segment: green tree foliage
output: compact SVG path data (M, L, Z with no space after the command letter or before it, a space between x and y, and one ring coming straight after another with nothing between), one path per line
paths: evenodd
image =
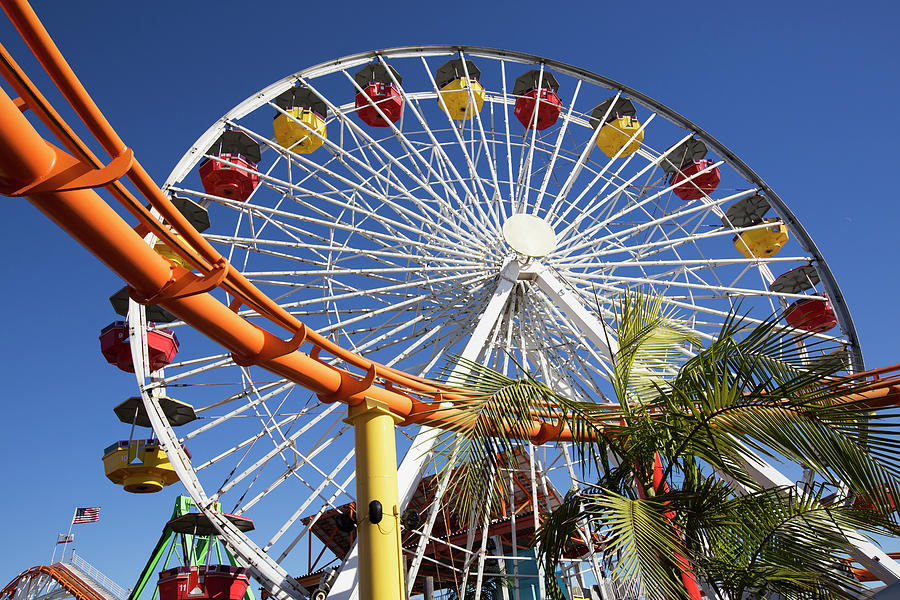
M451 495L461 512L477 522L497 506L504 489L498 472L513 460L513 449L533 434L536 417L571 430L574 451L590 484L568 493L559 509L546 516L535 538L550 598L563 598L554 573L576 529L587 522L602 538L602 551L615 562L613 576L637 582L644 596L651 599L687 597L692 580L734 598L780 595L787 599L850 598L863 590L847 568L848 531L897 536L900 524L892 499L900 497L900 450L895 409L874 410L852 394L866 383L841 373L841 361L810 362L810 354L825 355L827 340L784 327L777 316L755 324L733 313L712 341L702 346L699 337L659 298L631 292L619 301L610 380L611 398L572 399L561 394L526 373L514 379L467 360L448 368L448 383L467 390L466 397L454 403L459 415L455 431L443 438L444 469L454 469ZM816 476L812 485L764 489L754 481L748 457L754 455L770 462L803 465Z

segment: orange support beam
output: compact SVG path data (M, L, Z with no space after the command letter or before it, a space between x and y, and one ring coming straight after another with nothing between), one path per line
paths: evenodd
M35 89L2 48L2 73L23 97L14 101L0 89L0 185L7 194L23 191L33 204L131 285L137 297L153 300L229 350L240 364L255 364L312 390L324 401L341 401L353 406L368 398L382 403L403 419L402 424L426 423L446 427L460 427L461 410L444 406L442 402L462 397L446 386L375 363L340 347L300 323L227 264L222 256L184 219L132 155L88 95L25 0L0 0L7 14L63 95L110 155L112 161L104 167ZM138 233L91 189L70 189L74 182L86 182L94 186L105 185L139 221L138 231L151 231L201 272L199 278L156 254ZM864 390L847 399L869 401L873 407L900 405L900 365L870 373L875 379ZM558 439L572 440L572 432L554 422L554 415L537 411L531 424L514 432L538 444ZM175 238L120 182L103 177L123 173L184 239ZM242 305L250 307L279 327L290 332L294 339L286 341L250 323L235 312ZM23 105L33 109L76 158L43 140L22 112ZM317 359L322 350L366 374L360 378ZM207 292L218 285L240 300L227 307ZM313 346L309 355L296 349L305 341Z

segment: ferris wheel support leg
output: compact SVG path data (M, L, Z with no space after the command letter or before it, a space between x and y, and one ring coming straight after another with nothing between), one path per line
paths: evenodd
M501 269L493 294L482 312L478 317L477 323L461 354L464 359L476 361L486 348L491 331L501 317L504 308L517 282L520 266L516 258L509 258ZM397 478L401 510L405 510L419 483L426 464L432 455L432 451L439 438L440 430L423 425L413 441L403 460L397 469ZM332 586L329 597L338 600L357 600L359 596L357 569L359 560L359 546L354 544ZM412 558L408 574L409 582L415 581L421 561L421 547ZM423 548L437 513L432 513L425 525L426 535L421 543Z
M900 582L900 565L876 545L854 530L842 529L842 533L847 541L847 550L852 558L868 569L870 573L887 585ZM741 457L746 467L756 482L765 487L795 487L795 483L777 469L747 449Z
M603 354L612 364L612 357L618 350L613 331L600 319L585 308L581 299L567 286L565 282L539 262L533 262L524 272L531 275L538 286L562 311Z
M350 407L347 421L354 426L356 454L356 489L359 555L359 600L403 600L405 595L400 528L400 512L396 464L395 425L404 419L391 412L387 405L367 398L363 403Z

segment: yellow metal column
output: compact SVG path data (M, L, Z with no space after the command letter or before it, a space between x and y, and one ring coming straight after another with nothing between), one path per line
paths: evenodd
M349 407L348 422L354 425L356 453L356 488L359 554L359 600L404 600L405 594L400 529L400 522L395 439L395 426L402 418L392 413L386 404L367 398L362 404ZM370 521L370 506L377 501L383 510L381 519L377 524Z

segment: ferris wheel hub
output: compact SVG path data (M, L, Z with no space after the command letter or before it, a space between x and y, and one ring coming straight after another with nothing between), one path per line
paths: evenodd
M511 216L504 224L502 230L503 236L508 245L519 254L530 257L544 257L551 253L556 247L557 241L555 233L551 225L541 218L534 215L520 213Z

